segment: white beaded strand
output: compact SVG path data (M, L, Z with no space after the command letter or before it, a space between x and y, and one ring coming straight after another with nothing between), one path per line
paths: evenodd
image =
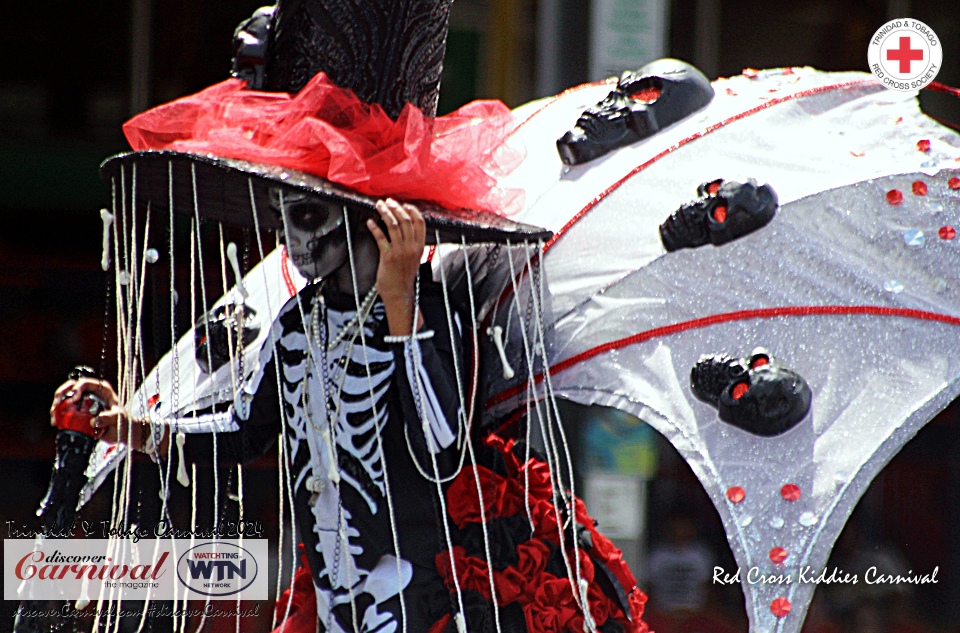
M278 516L279 525L278 544L278 567L276 589L276 594L278 601L282 594L283 567L284 520L287 495L288 491L291 511L291 555L293 559L289 583L290 597L286 605L281 632L286 624L294 597L293 581L297 564L296 534L292 527L295 523L295 515L293 507L293 495L290 486L290 476L289 465L286 454L286 419L280 379L279 363L276 342L274 339L273 354L277 384L278 408L281 418L281 429L278 439L278 459L279 463L278 484L278 497L279 501ZM264 250L260 231L258 213L252 179L248 177L248 190L253 223L260 261L264 260ZM264 288L269 288L266 267L260 265ZM267 302L267 319L273 328L274 316L269 302ZM277 627L277 615L275 611L272 615L271 630Z
M551 499L557 519L558 538L561 544L565 542L563 530L562 514L556 500L562 492L559 482L559 472L558 455L551 449L548 438L548 423L544 423L544 415L541 411L540 394L534 378L535 367L532 348L540 341L534 340L532 347L528 336L527 325L520 311L518 286L512 258L509 258L514 296L514 304L521 327L521 336L528 370L528 416L527 425L531 423L529 407L533 407L545 443L547 462L553 493ZM584 610L580 603L578 587L568 558L564 552L563 559L575 601ZM532 263L529 254L529 249L525 249L526 259L524 270L528 272L527 277L531 279L531 294L534 290ZM579 575L579 559L577 565ZM529 485L528 479L524 484ZM525 494L529 494L528 489Z
M467 441L468 451L473 468L474 478L478 496L484 547L487 564L491 595L493 606L495 625L497 633L502 633L497 597L490 546L490 538L487 521L485 514L485 506L477 462L472 442ZM477 350L479 345L478 334L479 330L476 317L476 309L469 258L465 241L462 237L462 248L472 323L471 329L473 349ZM474 367L472 372L473 380L470 395L471 400L469 416L467 420L468 431L473 418L473 401L475 397L478 375L478 368Z
M403 633L407 633L407 615L402 573L402 559L400 549L396 516L388 474L388 468L384 451L380 427L376 422L379 416L376 403L375 388L370 367L366 338L362 322L359 328L360 339L364 357L364 365L367 379L376 440L381 463L388 511L388 515L396 560L398 589L401 612L401 629ZM359 305L359 285L357 279L355 262L347 209L345 205L343 211L347 242L348 254L354 298ZM371 295L376 287L374 283Z

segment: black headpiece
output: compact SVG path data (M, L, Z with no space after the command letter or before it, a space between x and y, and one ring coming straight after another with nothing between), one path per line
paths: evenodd
M428 117L435 116L452 0L371 0L345 2L341 0L279 0L275 6L260 8L235 31L233 75L248 81L248 87L268 91L295 93L321 70L339 87L352 90L362 102L380 105L389 117L396 119L407 102L416 106ZM133 190L132 174L137 167L137 200L149 201L157 208L172 204L176 212L193 214L195 200L203 218L241 226L252 225L250 182L260 228L276 228L276 215L269 212L270 191L279 188L307 192L359 211L373 212L376 199L310 174L266 164L172 151L141 151L111 157L101 167L101 176L106 182L126 180L127 191ZM440 240L497 241L547 238L549 231L513 222L491 212L453 211L429 203L419 202L429 228L441 231ZM428 230L428 241L434 241L434 230Z

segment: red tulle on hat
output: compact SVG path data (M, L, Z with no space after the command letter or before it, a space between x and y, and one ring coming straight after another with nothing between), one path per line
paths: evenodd
M495 179L513 169L523 157L522 151L505 146L505 140L517 124L510 110L500 101L474 101L445 116L429 119L416 107L408 103L394 122L379 105L364 104L351 91L337 87L321 72L296 95L248 90L244 81L231 79L137 115L122 127L133 150L167 150L239 159L261 164L269 164L306 172L374 197L389 196L407 200L426 200L450 209L478 209L507 214L520 210L523 192L499 189Z

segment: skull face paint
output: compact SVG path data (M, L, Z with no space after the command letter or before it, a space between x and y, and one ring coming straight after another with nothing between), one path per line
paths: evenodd
M346 239L345 207L305 193L278 192L274 197L276 201L274 208L283 212L284 239L289 257L303 276L310 281L328 276L346 263L348 255Z
M755 435L770 437L782 434L797 425L808 414L813 394L802 376L778 362L764 348L756 348L749 357L737 359L724 354L701 357L691 371L691 388L695 397L717 408L721 420Z
M651 136L662 129L686 117L709 104L715 93L706 77L691 65L674 59L661 59L646 65L637 71L627 71L620 77L617 87L602 101L582 113L574 128L564 134L556 143L563 162L568 165L582 164L620 148Z
M727 243L763 227L772 220L778 207L778 196L770 185L748 179L745 183L717 180L702 184L698 189L699 198L682 206L668 218L659 228L662 243L669 253L684 248L694 248L710 243L717 246Z

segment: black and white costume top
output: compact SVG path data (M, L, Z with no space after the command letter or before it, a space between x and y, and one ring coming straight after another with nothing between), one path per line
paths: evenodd
M435 555L446 548L437 485L423 475L447 477L456 470L466 438L454 362L462 357L459 317L451 333L439 286L425 279L421 284L420 309L425 322L421 332L433 331L434 336L385 344L387 328L383 303L376 299L359 335L354 298L321 297L318 284L309 286L282 308L261 351L259 367L228 410L177 422L190 435L185 448L187 461L209 461L214 440L221 460L250 461L265 453L283 429L293 489L297 526L308 557L316 590L319 631L402 631L400 596L403 592L407 631L425 631L451 608L449 594L436 570Z

